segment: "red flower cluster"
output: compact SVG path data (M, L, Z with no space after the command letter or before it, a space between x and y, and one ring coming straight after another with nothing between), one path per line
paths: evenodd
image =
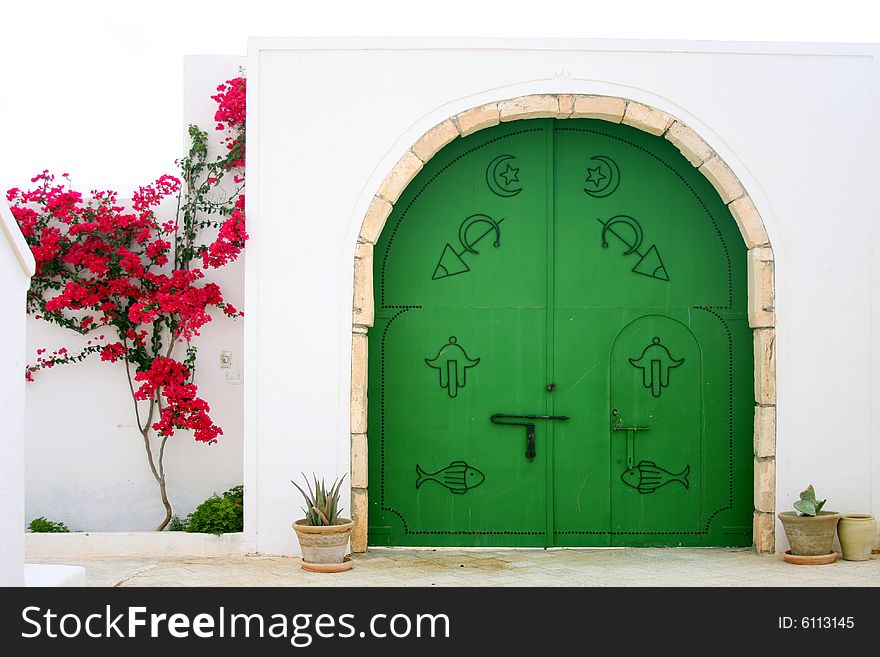
M245 230L245 218L244 211L245 197L242 193L236 200L233 212L225 222L220 227L217 239L202 252L203 266L207 268L217 268L235 260L243 249L248 236Z
M124 357L126 353L124 345L120 342L110 344L106 345L101 349L101 360L104 361L114 362Z
M226 81L217 87L218 94L210 97L218 103L218 108L214 117L217 122L216 128L219 132L226 129L232 130L234 134L226 138L224 142L229 150L235 153L235 157L231 164L231 168L244 167L245 153L246 90L246 79L243 76Z
M172 330L174 338L189 340L199 333L198 329L212 320L207 310L211 306L222 306L223 301L219 286L211 282L199 288L194 283L205 276L200 269L174 270L171 275L144 273L142 281L147 289L128 309L128 318L134 324L151 324L164 315L170 315L176 318Z
M174 429L185 429L193 431L195 440L210 443L217 442L217 436L223 433L211 420L208 414L210 410L208 403L197 396L197 387L189 382L191 373L185 364L170 358L158 357L152 361L150 368L137 374L135 380L144 382L134 395L137 400L148 400L159 391L167 404L161 407L159 422L153 423L153 427L161 436L174 436Z
M166 263L159 260L171 245L163 238L166 231L157 222L152 207L180 191L180 180L164 174L155 184L140 188L132 204L134 211L128 211L118 203L116 192L94 192L86 203L81 194L68 189L65 184L55 184L55 177L45 170L31 180L39 185L31 190L9 189L7 199L27 241L31 245L37 264L36 275L58 276L80 280L84 274L83 286L90 287L100 282L119 281L126 276L141 276L145 270L142 256L158 265ZM69 270L69 275L64 274L63 269Z

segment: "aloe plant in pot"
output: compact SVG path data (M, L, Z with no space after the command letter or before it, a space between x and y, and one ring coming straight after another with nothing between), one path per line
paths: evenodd
M298 537L303 557L302 567L313 572L340 572L351 568L351 561L345 559L350 537L354 524L350 519L340 517L339 495L344 476L333 482L329 488L313 474L314 488L303 474L306 485L305 490L292 480L290 480L303 496L306 504L303 508L305 518L295 521L292 526Z
M809 485L807 489L801 492L798 500L792 503L796 511L780 512L778 516L782 523L791 549L785 555L785 560L791 563L808 564L830 563L836 560L836 555L831 548L838 522L841 517L839 513L821 510L827 500L817 500L813 486Z

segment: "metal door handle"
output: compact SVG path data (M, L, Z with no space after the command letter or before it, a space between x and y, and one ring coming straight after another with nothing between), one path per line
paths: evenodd
M493 424L512 426L524 426L526 429L526 450L525 455L528 460L533 460L536 455L536 434L534 422L514 421L517 420L569 420L569 416L528 415L504 414L497 413L490 416L490 420Z

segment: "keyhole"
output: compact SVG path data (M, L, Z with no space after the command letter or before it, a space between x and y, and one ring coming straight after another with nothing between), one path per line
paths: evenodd
M547 384L546 389L549 392L551 392L557 387L555 383L549 383L551 384Z
M613 417L617 417L619 414L618 410L613 408L611 413Z

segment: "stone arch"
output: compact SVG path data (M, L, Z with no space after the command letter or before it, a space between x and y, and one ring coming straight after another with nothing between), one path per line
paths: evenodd
M710 181L733 215L748 250L748 321L754 332L754 375L755 397L754 435L754 500L753 533L754 547L761 554L775 551L776 454L775 287L773 251L763 221L754 203L733 171L695 131L670 114L636 101L614 96L564 94L535 94L489 103L463 111L431 128L415 142L385 177L370 204L362 224L355 253L352 328L351 415L351 507L355 528L352 537L352 551L364 552L367 544L367 377L368 369L367 332L374 322L373 277L373 248L395 203L403 191L427 161L453 140L508 121L538 118L590 118L625 124L668 140Z

